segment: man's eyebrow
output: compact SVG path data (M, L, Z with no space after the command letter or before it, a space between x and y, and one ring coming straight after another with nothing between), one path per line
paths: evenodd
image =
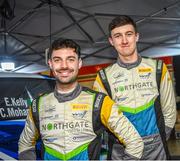
M56 56L52 57L53 59L60 58L62 57L59 56Z
M66 58L77 58L74 56L69 56Z
M128 31L125 33L136 33L133 31Z
M122 35L122 33L118 32L116 33L115 33L111 36L115 36ZM128 33L134 33L134 31L126 31L125 34Z
M118 32L119 33L115 33L111 36L123 35L122 34Z
M53 56L52 58L54 59L55 58L61 58L58 56Z

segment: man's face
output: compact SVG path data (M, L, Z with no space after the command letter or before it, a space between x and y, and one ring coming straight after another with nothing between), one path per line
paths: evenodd
M78 58L78 56L74 50L75 49L69 48L61 48L63 49L53 50L52 55L50 60L49 58L49 65L55 77L60 84L71 84L77 81L78 72L82 65L82 63L81 59Z
M112 46L116 49L120 57L127 57L131 56L135 54L137 54L136 43L137 42L139 37L138 33L136 33L134 27L132 25L128 24L126 25L114 28L111 32L111 37L109 37L109 41Z

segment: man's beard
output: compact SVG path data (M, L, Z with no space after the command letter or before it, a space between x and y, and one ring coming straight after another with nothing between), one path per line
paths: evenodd
M77 75L75 75L70 78L69 77L66 81L66 77L64 80L62 75L61 77L57 76L62 72L67 70L68 71L71 73L72 72L73 74L74 70L73 69L65 68L61 69L63 68L59 69L57 69L54 71L54 75L56 79L57 83L64 85L72 84L73 83L77 81L78 73L75 74Z
M70 80L66 81L63 81L58 78L56 78L56 81L60 84L66 85L71 84L77 81L77 76L72 77Z

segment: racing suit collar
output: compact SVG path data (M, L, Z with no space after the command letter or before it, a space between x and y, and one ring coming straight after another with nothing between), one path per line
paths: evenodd
M63 94L59 93L55 87L54 96L57 98L58 102L62 102L60 103L64 102L69 101L77 97L77 95L78 97L82 90L82 87L78 84L74 90L72 92Z
M128 70L133 68L137 66L141 63L142 58L139 54L138 57L137 61L136 61L132 63L123 63L118 56L117 63L120 67L121 67L129 69Z

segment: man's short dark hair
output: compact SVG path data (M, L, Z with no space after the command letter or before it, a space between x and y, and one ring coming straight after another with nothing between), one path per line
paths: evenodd
M70 48L74 49L74 50L77 54L79 59L80 57L80 47L77 43L70 39L64 39L60 38L58 39L53 41L53 42L49 50L48 54L48 58L50 59L52 55L53 50L56 50L64 48Z
M116 17L110 22L109 26L108 30L109 28L109 35L111 38L111 32L114 28L130 24L134 27L136 34L137 32L137 28L136 24L133 20L133 19L126 15L121 15Z

